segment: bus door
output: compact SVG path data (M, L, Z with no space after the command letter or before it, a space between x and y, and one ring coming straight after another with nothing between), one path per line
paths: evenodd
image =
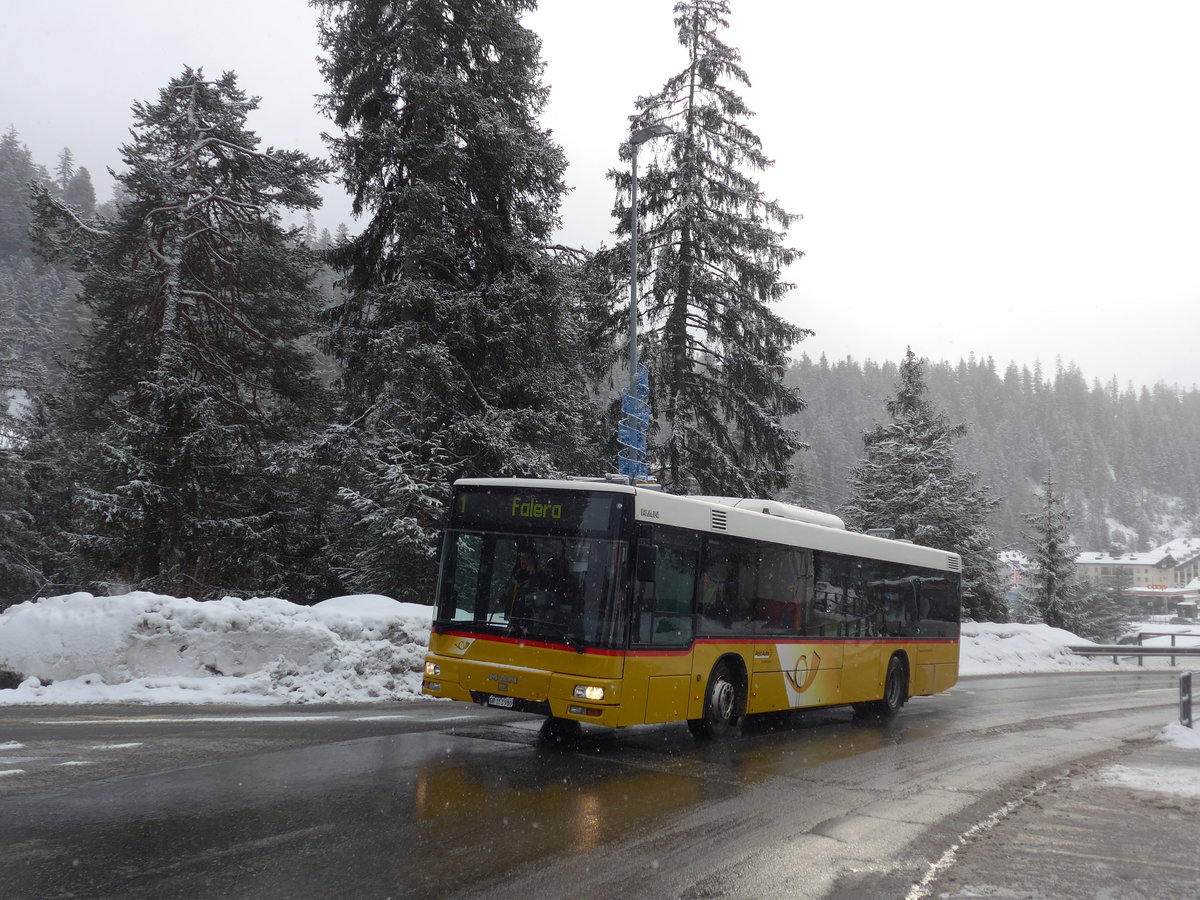
M691 668L691 650L694 638L693 600L695 596L699 550L698 538L674 529L642 525L638 531L631 629L631 648L626 661L622 705L628 706L629 724L680 721L687 717Z

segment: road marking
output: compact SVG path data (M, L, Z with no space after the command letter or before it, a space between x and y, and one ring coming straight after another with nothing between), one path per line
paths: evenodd
M0 777L23 774L25 774L25 769L19 769L0 770Z
M130 749L143 746L143 742L130 742L126 743L106 744L95 745L90 749L97 750L109 750Z
M954 864L958 851L965 842L980 833L991 829L1023 804L1031 797L1046 787L1050 781L1042 781L1020 797L1010 802L962 833L957 840L942 855L938 860L931 864L924 877L912 887L904 900L919 900L929 896L930 885L941 873Z

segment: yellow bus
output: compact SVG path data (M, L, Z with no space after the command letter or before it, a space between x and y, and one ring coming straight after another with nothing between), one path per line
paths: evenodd
M893 716L910 696L931 694L953 686L958 672L961 561L958 554L850 531L834 516L768 500L674 496L615 478L607 479L467 479L456 481L443 546L435 613L423 683L424 694L547 716L552 726L572 729L586 723L615 727L684 721L697 737L722 737L746 715L851 703L859 712Z

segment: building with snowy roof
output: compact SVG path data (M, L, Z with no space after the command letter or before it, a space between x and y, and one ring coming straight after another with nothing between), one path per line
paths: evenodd
M1076 561L1076 574L1079 579L1100 587L1121 585L1127 595L1139 601L1146 612L1157 614L1175 614L1194 618L1200 597L1200 538L1178 538L1151 551L1143 553L1114 553L1090 551L1080 554Z

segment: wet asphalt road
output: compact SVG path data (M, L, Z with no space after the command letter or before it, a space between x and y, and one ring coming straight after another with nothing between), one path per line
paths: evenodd
M1081 760L1098 759L1155 732L1173 716L1175 676L1161 672L966 679L949 694L913 700L895 721L859 720L841 708L753 723L730 741L697 744L682 725L592 732L567 748L539 740L538 720L447 703L257 711L212 707L1 709L0 719L0 897L11 898L84 897L617 897L739 897L902 896L963 830L1030 786Z

